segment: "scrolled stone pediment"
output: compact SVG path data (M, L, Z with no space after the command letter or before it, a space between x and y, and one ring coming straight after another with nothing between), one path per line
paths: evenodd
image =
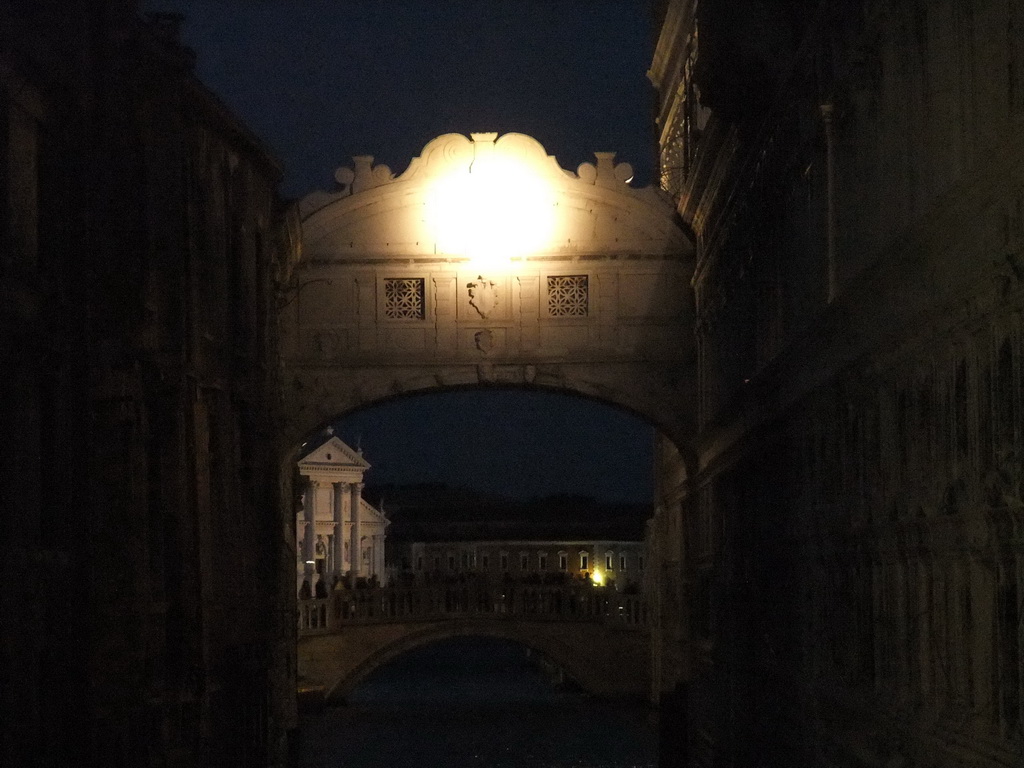
M434 256L452 259L471 258L474 240L445 237L446 227L458 226L460 216L488 231L507 231L506 241L543 220L544 232L524 245L508 248L510 258L525 258L558 256L633 254L688 257L693 249L679 225L671 199L655 187L635 188L630 185L632 170L628 163L615 163L615 152L596 152L594 163L582 163L575 173L562 168L537 140L521 133L474 133L469 137L451 132L431 140L400 176L394 176L386 165L374 165L372 156L359 156L335 174L340 187L334 192L314 192L299 201L305 260L330 261L388 255L399 257ZM463 193L466 202L442 204L445 194Z

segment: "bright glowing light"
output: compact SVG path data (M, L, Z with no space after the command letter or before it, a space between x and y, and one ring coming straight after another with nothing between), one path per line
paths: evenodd
M507 265L509 260L543 250L551 241L555 223L554 196L549 183L525 163L494 153L474 161L469 170L462 169L439 179L428 193L427 220L439 253L468 257L478 268L487 270Z
M592 580L594 585L599 586L603 585L604 581L604 574L601 570L595 569L592 575Z

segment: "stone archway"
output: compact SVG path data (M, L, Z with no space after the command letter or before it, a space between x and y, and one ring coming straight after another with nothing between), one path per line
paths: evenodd
M592 694L612 698L619 697L642 698L649 694L650 672L646 651L649 640L646 632L631 632L590 623L542 622L469 619L460 621L420 622L354 625L342 633L305 637L299 641L298 665L308 684L323 687L327 701L341 702L375 670L404 654L419 647L459 637L486 637L509 640L539 653L553 662L584 690Z

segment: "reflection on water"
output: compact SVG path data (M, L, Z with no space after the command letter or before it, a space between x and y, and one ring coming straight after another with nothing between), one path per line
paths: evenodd
M651 768L656 765L656 740L652 713L641 705L610 704L578 694L557 690L530 664L521 646L493 639L463 638L412 651L375 673L355 691L348 706L334 708L304 718L302 728L302 767L307 768L455 768L466 766L505 768Z

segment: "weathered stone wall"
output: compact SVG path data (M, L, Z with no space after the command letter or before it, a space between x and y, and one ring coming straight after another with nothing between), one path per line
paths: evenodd
M686 695L674 728L688 733L677 760L698 765L947 765L1010 766L1022 760L1021 672L1022 378L1024 156L1018 138L1024 118L1019 27L1024 5L980 1L966 4L884 2L752 4L784 21L759 40L746 34L729 2L668 3L652 76L660 90L664 176L697 240L696 290L700 413L699 459L683 503L688 666L679 675ZM680 485L663 472L663 495Z
M3 508L0 763L7 765L263 765L285 763L287 726L294 723L294 637L292 565L279 498L273 425L277 407L275 273L279 262L275 187L280 172L264 150L192 76L190 54L175 41L172 23L142 24L130 3L16 2L0 7L0 151L4 166L2 296L4 471L0 487Z

